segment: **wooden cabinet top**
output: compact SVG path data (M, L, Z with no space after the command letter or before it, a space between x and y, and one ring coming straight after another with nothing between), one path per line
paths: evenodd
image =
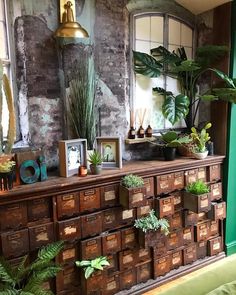
M0 192L0 205L2 204L11 203L17 200L32 199L41 197L61 194L89 188L114 183L118 183L123 176L129 173L133 173L145 177L154 176L172 172L176 172L186 170L223 163L224 156L208 156L205 160L199 160L182 157L173 161L156 160L148 161L133 161L125 162L122 169L115 169L103 170L100 175L89 175L85 177L71 176L73 177L66 178L55 176L50 176L48 180L44 182L38 182L33 184L16 186L10 191L4 191Z

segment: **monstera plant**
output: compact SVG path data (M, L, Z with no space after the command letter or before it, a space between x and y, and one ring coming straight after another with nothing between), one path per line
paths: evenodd
M151 50L151 55L144 53L133 51L133 60L135 73L144 75L153 78L165 75L178 79L180 91L176 96L170 91L159 87L153 88L153 91L158 93L164 96L164 102L162 106L162 110L163 116L173 124L184 118L189 131L195 124L196 118L199 107L200 100L211 101L220 99L230 102L236 103L236 82L221 71L211 66L216 60L226 54L228 50L226 46L209 45L197 49L196 52L195 60L188 60L184 47L178 48L177 52L171 52L162 46L160 46ZM222 87L209 87L208 91L202 94L198 94L198 85L201 77L206 73L211 73L212 71L223 83Z

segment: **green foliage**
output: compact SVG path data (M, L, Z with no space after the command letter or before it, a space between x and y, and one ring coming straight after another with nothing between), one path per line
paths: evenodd
M103 270L104 268L104 266L109 266L110 264L105 256L101 256L92 260L88 260L76 261L75 263L77 267L81 267L84 269L85 273L85 278L88 279L95 271L99 270Z
M195 195L199 195L207 193L211 190L210 189L207 184L200 180L197 181L190 184L186 187L186 191Z
M92 164L96 166L99 165L101 165L103 161L101 154L96 150L94 150L89 156L89 157L88 161Z
M235 81L219 70L210 67L211 64L225 54L229 50L224 46L208 45L197 49L195 60L188 60L184 48L178 48L176 52L170 52L162 46L160 46L151 50L151 63L147 62L149 60L148 55L140 52L133 52L134 72L151 77L155 77L162 75L166 75L178 80L180 87L180 93L176 95L169 91L157 87L152 89L165 97L162 109L163 116L173 124L184 118L187 126L189 130L194 125L199 107L200 99L211 101L221 99L230 102L236 103L236 85ZM215 87L200 95L197 94L197 85L201 76L207 72L212 72L226 84L219 88ZM152 58L156 59L157 64Z
M166 235L170 234L169 233L169 224L167 220L165 219L158 219L155 214L155 210L151 210L148 216L135 220L135 222L134 226L139 229L146 233L147 231L151 230L156 231L160 228L162 232Z
M190 135L192 138L195 145L194 149L196 153L197 152L205 152L206 150L206 144L210 139L209 132L208 134L207 129L211 128L212 124L211 123L207 123L200 131L197 131L195 127L192 127L191 130L192 133Z
M136 175L130 174L125 176L124 176L121 181L121 183L124 187L129 188L134 188L144 186L144 181L142 177Z
M28 256L23 257L22 260L18 266L12 267L2 256L0 259L0 295L54 295L51 291L46 290L42 287L42 283L47 281L55 276L62 269L52 261L59 253L63 247L63 243L64 242L60 241L41 248L38 253L38 257L29 266L27 263Z
M96 85L95 78L94 63L93 58L89 52L84 49L80 53L80 60L73 65L73 69L74 68L72 77L69 83L69 93L68 97L69 107L68 114L75 137L80 138L87 138L88 148L92 150L96 135L96 112L94 111L95 99L95 93Z
M177 147L183 144L187 144L191 142L192 142L192 140L188 135L184 136L178 137L178 134L174 131L169 131L166 133L162 134L162 139L167 147Z

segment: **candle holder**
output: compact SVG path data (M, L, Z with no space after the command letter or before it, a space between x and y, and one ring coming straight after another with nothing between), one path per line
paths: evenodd
M88 173L87 168L86 166L79 166L79 175L80 177L84 177L87 176Z

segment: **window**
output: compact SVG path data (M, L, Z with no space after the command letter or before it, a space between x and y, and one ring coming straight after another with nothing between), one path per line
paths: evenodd
M1 43L0 50L0 58L3 64L3 71L8 77L10 81L12 81L11 56L10 47L9 28L7 4L7 0L0 0L0 45ZM3 105L2 118L3 132L3 136L6 137L7 136L9 115L5 97L3 96Z
M143 14L134 15L133 46L134 50L150 54L150 50L161 45L171 51L175 50L184 45L188 58L191 59L193 54L193 28L181 20L172 16L166 14L148 13ZM161 109L163 101L163 97L152 92L152 87L161 87L171 91L175 94L180 93L176 79L168 77L161 76L157 78L149 78L138 74L134 76L133 91L133 105L134 109L147 108L146 122L145 125L150 123L154 130L157 130L169 128L180 128L185 127L184 119L182 122L179 122L173 127L170 122L164 119Z

